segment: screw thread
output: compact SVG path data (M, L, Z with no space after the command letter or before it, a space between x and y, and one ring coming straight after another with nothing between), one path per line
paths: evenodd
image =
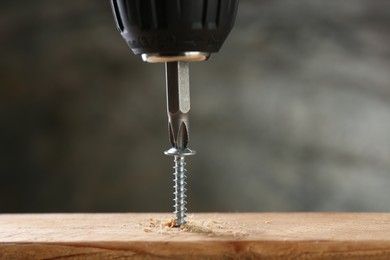
M185 165L186 165L184 156L174 156L174 161L175 165L173 168L175 169L174 176L174 183L175 193L174 191L175 199L174 197L175 204L174 206L175 210L174 212L176 216L176 226L180 226L185 224L186 223L185 218L186 217L185 213L187 209L186 210L185 204L186 206L186 202L185 200L186 196L185 194L186 190L185 186L186 184L185 180L186 178L185 171L186 173Z

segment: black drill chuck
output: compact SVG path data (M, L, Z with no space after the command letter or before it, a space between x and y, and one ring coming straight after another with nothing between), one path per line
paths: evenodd
M176 61L178 60L191 61L191 56L196 60L205 60L212 53L218 52L233 27L237 11L238 4L238 0L111 0L111 4L114 15L116 19L118 29L134 53L138 55L141 54L144 60L154 62ZM189 59L183 59L183 57L189 57Z

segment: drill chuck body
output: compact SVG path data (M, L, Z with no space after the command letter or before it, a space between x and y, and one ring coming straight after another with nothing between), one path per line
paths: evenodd
M111 4L118 29L125 40L134 53L138 55L142 54L145 61L145 57L172 57L198 55L203 56L205 60L212 53L218 52L233 27L238 7L238 0L111 0ZM160 61L171 61L163 59Z

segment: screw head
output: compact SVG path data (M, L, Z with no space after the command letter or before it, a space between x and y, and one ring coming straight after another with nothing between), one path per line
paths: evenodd
M174 156L188 156L196 154L196 151L194 151L188 148L180 149L173 147L163 153L167 154L165 155Z

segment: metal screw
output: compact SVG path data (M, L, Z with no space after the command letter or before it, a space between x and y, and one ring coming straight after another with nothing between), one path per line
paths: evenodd
M186 197L185 193L186 191L185 184L186 186L185 178L186 180L185 156L194 155L196 152L188 148L182 149L174 148L174 147L164 152L167 155L174 156L174 162L175 164L173 168L175 169L174 176L174 180L175 184L174 186L175 190L174 194L175 196L174 200L175 202L174 206L175 210L174 213L176 216L176 227L180 227L186 223L185 219L186 217L185 213L187 209L185 208L186 203L185 199Z

